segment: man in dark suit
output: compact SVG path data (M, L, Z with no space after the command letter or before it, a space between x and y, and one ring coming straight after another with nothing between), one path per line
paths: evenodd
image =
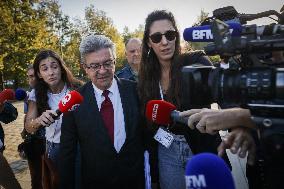
M81 170L82 176L82 188L100 188L104 189L109 188L123 189L138 188L144 188L144 178L142 134L142 128L140 120L138 97L136 90L136 84L132 81L120 79L114 76L115 66L115 47L112 41L108 38L102 35L89 35L83 39L80 45L81 61L86 72L91 81L87 83L78 90L84 98L83 103L76 110L71 113L64 115L63 119L61 135L61 146L60 177L61 187L66 189L74 188L74 165L77 146L77 142L79 142L82 160Z

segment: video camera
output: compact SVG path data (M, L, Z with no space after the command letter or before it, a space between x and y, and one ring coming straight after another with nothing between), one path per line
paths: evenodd
M205 41L215 41L208 44L204 49L207 55L220 55L220 57L228 61L227 63L237 63L238 67L231 69L224 69L211 66L205 66L195 65L182 67L184 92L182 98L184 102L192 108L205 106L214 103L218 103L222 108L235 107L240 107L250 109L255 122L262 131L263 137L276 133L284 134L284 61L276 63L272 61L271 57L262 56L267 54L280 53L284 53L284 24L284 11L281 13L271 10L256 14L240 14L231 6L215 10L212 17L207 19L198 27L185 29L184 34L185 41L201 41L203 36ZM276 16L278 23L265 26L247 25L241 25L249 21L259 18L271 16L272 15ZM210 29L206 25L211 24ZM203 33L207 35L200 35Z

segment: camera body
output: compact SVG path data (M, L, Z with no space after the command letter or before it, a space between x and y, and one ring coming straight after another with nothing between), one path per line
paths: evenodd
M268 11L261 13L252 15L238 14L233 7L227 7L218 9L213 12L214 17L207 19L205 24L211 23L211 31L213 36L214 42L208 44L204 49L207 55L220 55L220 57L231 62L237 62L237 68L224 69L211 66L206 67L197 65L187 66L182 68L183 88L182 100L192 108L205 106L214 103L218 103L223 108L240 107L250 109L254 121L260 129L263 138L268 137L275 133L280 134L284 134L284 61L276 63L272 61L271 57L262 56L268 53L271 54L275 52L283 53L284 49L284 25L276 24L265 26L247 25L242 25L239 37L232 34L229 25L223 21L235 21L242 24L247 21L273 14L279 18L279 23L283 23L284 11L281 15L275 11Z

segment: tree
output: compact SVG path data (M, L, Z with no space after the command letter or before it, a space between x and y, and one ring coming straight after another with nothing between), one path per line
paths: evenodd
M206 45L207 47L208 43L209 42L189 42L184 45L184 49L189 50L203 50ZM207 18L208 18L209 13L205 12L202 8L200 14L197 18L197 19L193 25L194 26L200 26L203 21ZM213 62L218 62L220 61L220 57L217 55L215 56L211 56L209 57L212 63Z
M122 35L124 43L125 43L131 38L140 38L142 40L144 33L144 27L141 23L136 30L135 28L135 31L134 32L130 32L129 28L126 25L124 28Z
M200 26L201 23L208 17L209 13L206 12L202 9L201 8L200 14L197 18L197 19L193 25L194 26ZM204 49L204 47L209 43L205 42L189 42L190 47L194 50L199 50Z
M26 80L25 74L27 66L32 60L34 56L35 50L33 45L36 37L42 26L38 24L39 19L38 14L36 7L37 1L33 0L27 1L12 0L8 1L0 1L0 37L0 61L2 77L1 86L3 86L3 80L8 81L14 84L14 88L24 84Z
M106 35L108 37L116 44L116 52L117 58L116 67L118 68L122 66L123 65L124 53L125 49L123 39L116 28L113 25L111 18L107 17L105 12L103 11L98 10L94 8L94 5L91 5L85 9L85 18L89 32L93 32L93 33Z

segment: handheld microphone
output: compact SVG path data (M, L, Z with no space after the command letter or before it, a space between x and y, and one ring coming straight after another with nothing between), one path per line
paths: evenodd
M59 108L56 110L57 116L53 116L52 115L53 119L58 119L62 113L64 113L75 110L83 101L83 98L80 93L74 90L72 91L71 91L64 97L60 101L58 105Z
M176 110L176 106L170 103L163 100L152 100L148 102L146 106L146 118L151 121L157 124L164 125L170 124L172 122L179 122L187 125L188 123L188 117L180 117L179 115L179 111Z
M15 98L15 92L11 89L5 89L1 92L0 93L0 104L1 104L7 100L14 100Z
M203 25L205 26L200 26L187 28L184 30L183 35L185 41L196 42L214 42L213 35L211 31L211 26L209 25ZM242 25L238 23L230 23L232 22L228 23L232 36L241 36L242 30Z
M27 96L27 95L26 91L20 88L18 88L15 92L15 98L19 101L20 101L24 100Z
M211 153L201 153L196 155L195 155L187 162L185 174L186 189L235 189L234 181L230 170L224 160L216 155Z

